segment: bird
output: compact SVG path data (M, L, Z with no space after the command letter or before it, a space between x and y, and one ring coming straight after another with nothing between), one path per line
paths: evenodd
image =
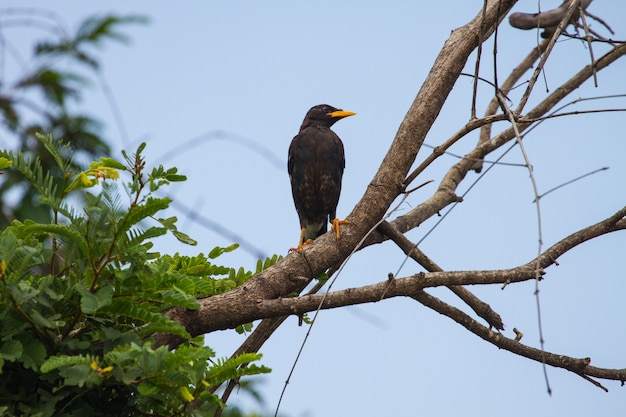
M330 129L333 124L342 119L356 114L355 112L339 109L326 104L320 104L312 107L307 113L297 135L292 139L288 152L288 170L294 204L299 218L301 233L297 248L290 250L302 252L303 247L316 238L327 232L328 222L330 222L337 238L340 238L340 225L348 224L348 221L336 219L336 211L340 195L345 162L344 146L337 134Z

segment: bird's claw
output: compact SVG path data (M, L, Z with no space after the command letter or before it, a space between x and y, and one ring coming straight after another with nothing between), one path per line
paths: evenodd
M336 218L332 220L331 224L331 228L335 233L337 239L341 238L340 237L340 225L345 225L350 223L349 221L345 220L340 220Z
M303 247L313 242L313 240L311 239L306 240L306 241L299 244L298 247L292 248L289 249L289 252L296 252L302 253Z

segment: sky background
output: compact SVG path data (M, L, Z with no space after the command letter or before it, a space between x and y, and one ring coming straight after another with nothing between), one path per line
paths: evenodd
M238 237L216 233L173 207L169 214L179 216L179 228L200 242L197 247L188 247L169 237L155 243L160 252L193 254L240 241L249 245L219 259L226 264L253 269L258 255L284 254L297 243L299 228L286 170L287 149L309 107L323 102L358 113L333 126L345 144L347 162L338 216L345 218L363 194L447 36L479 13L483 1L416 2L330 1L307 2L201 2L175 6L170 2L96 2L7 0L1 7L29 7L54 11L72 34L81 20L92 14L141 14L151 19L148 25L130 25L123 30L133 41L127 45L107 43L101 52L102 74L123 120L123 128L116 121L102 84L96 78L78 108L105 122L104 134L119 158L121 148L133 152L141 141L147 141L147 163L178 167L189 181L172 186L167 194ZM374 304L321 312L285 393L280 413L294 417L408 415L613 416L626 407L626 389L616 382L604 382L608 394L570 372L548 367L552 396L547 394L541 365L489 345L451 321L410 300L393 299ZM606 218L625 205L626 147L623 124L625 115L618 112L562 118L546 122L526 137L525 143L541 193L597 168L611 167L550 194L541 201L544 249L583 227ZM546 350L575 357L591 357L593 366L616 368L626 367L626 239L620 232L589 242L561 257L539 285ZM514 268L537 255L537 220L529 174L524 167L498 166L491 170L419 247L446 270ZM272 414L307 328L291 317L263 347L263 363L274 370L258 385L267 403L261 407L240 395L232 402ZM509 338L514 326L524 332L524 343L539 347L534 281L506 287L473 287L473 291L502 315ZM389 272L397 272L405 257L391 242L356 253L342 273L333 289L359 286L384 280ZM589 61L589 51L582 42L560 41L527 107L538 102ZM470 117L472 80L461 76L425 143L437 146L464 125ZM519 31L503 23L498 38L499 80L503 80L537 42L536 31ZM626 59L599 73L599 88L588 82L562 103L579 98L626 94ZM416 180L436 182L413 194L399 211L400 215L429 197L455 158L446 154ZM626 2L597 2L588 9L612 25L615 39L626 39ZM34 27L2 29L6 39L27 58L33 41L47 35ZM232 331L209 334L206 342L226 357L245 339ZM626 108L626 97L584 103L567 109ZM456 144L450 151L462 156L476 145L477 131ZM480 75L492 80L492 41L487 42ZM478 115L482 114L493 90L483 83L478 93ZM421 239L438 219L432 219L407 234L414 241ZM422 270L410 260L399 272L400 278ZM513 11L536 12L537 2L521 2ZM449 293L438 288L431 293L460 307ZM517 147L504 158L506 162L523 163ZM472 172L458 190L463 192L479 177ZM470 58L465 71L472 74L476 57ZM598 43L593 50L598 58L606 48ZM524 92L522 87L509 96L515 101ZM12 139L0 136L0 145L9 146ZM593 28L608 36L607 31L593 21ZM561 2L541 2L545 10ZM424 147L417 159L423 159L430 151Z

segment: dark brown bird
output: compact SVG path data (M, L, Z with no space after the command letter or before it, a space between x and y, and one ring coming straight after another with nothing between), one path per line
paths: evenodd
M339 138L330 128L334 123L343 118L357 114L350 111L341 110L331 106L323 104L312 107L307 113L298 133L293 139L290 145L288 155L288 169L294 203L300 221L301 233L298 247L293 249L301 251L303 246L319 236L327 232L328 221L339 239L340 235L339 226L348 222L337 219L336 214L341 188L342 177L345 165L344 145Z

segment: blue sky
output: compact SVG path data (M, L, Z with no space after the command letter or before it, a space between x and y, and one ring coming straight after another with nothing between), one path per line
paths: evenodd
M133 151L142 140L148 142L148 161L178 167L190 180L172 188L169 195L240 236L265 255L284 254L297 243L299 232L286 170L286 151L308 108L322 102L358 112L333 126L345 144L347 162L338 215L345 218L364 192L447 36L479 12L482 1L421 2L199 2L189 7L163 2L93 2L8 0L3 7L34 7L54 10L72 31L80 20L92 13L141 14L150 18L149 25L129 26L130 45L107 44L102 52L103 74L123 118L126 134L121 134L100 84L96 80L79 108L103 120L117 156L122 148ZM395 300L321 313L282 401L281 412L293 417L407 415L465 416L503 414L510 417L614 415L626 405L626 394L617 382L606 382L608 394L569 372L547 368L553 395L547 396L541 365L490 346L448 319L408 300ZM605 165L611 168L561 189L542 199L543 243L546 248L574 231L608 217L625 204L626 152L622 112L556 119L543 124L524 140L541 192ZM586 244L560 258L539 286L546 350L576 357L591 356L593 366L626 367L626 263L624 234L617 233ZM537 251L537 223L531 183L524 167L499 166L490 171L420 247L446 270L512 268L533 258ZM524 343L538 347L534 282L508 286L471 289L503 316L508 337L515 326L524 332ZM306 330L291 317L263 348L263 363L274 369L259 385L272 412ZM382 281L399 267L405 256L389 242L356 254L338 279L335 289ZM560 42L528 105L536 103L590 60L586 46L576 41ZM425 143L437 146L464 125L470 116L472 79L461 77ZM538 41L534 31L517 31L503 24L498 44L499 78L503 79ZM179 227L200 242L198 247L185 247L172 238L156 244L159 251L192 254L231 244L233 240L204 228L174 209L170 212L180 218ZM624 60L599 73L599 88L588 82L566 100L626 93ZM626 39L626 28L617 16L626 16L626 2L594 2L589 9L613 25L616 39ZM226 356L244 340L232 331L208 335L207 343ZM257 256L242 249L222 258L229 264L253 269ZM445 155L417 180L439 180L455 159ZM32 29L4 33L22 47L46 34ZM626 107L624 97L583 104L570 109ZM432 184L412 195L399 214L420 203L436 189ZM469 135L450 151L464 155L475 145L477 134ZM478 95L478 114L482 114L493 90L483 84ZM491 43L487 44L481 75L491 79ZM434 218L407 235L417 242L434 225ZM504 157L506 162L523 163L518 148ZM420 272L420 268L408 261L398 276ZM442 288L431 292L456 305L460 304ZM534 11L537 2L520 2L515 11ZM460 188L463 192L478 177L472 173ZM596 57L601 56L603 45L594 45ZM469 60L466 72L473 73L474 59Z

